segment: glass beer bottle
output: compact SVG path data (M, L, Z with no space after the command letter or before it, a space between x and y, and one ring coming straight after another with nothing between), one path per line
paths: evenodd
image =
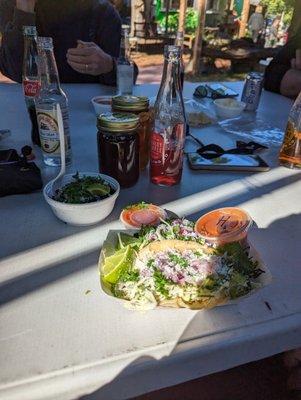
M120 48L120 52L119 57L117 61L117 91L119 95L132 94L133 90L134 82L134 65L130 58L130 46L128 29L124 27L122 34Z
M26 104L32 125L31 130L31 138L33 143L39 146L41 145L40 140L37 121L34 99L38 94L40 87L40 79L38 67L37 35L37 31L35 26L23 26L24 44L24 50L23 65L22 78L23 90Z
M65 92L61 89L56 62L54 55L52 38L48 37L38 37L39 66L41 77L41 88L39 94L35 99L36 110L43 157L45 164L51 166L61 166L61 161L60 144L56 106L59 102L61 108L65 138L66 164L70 164L72 160L70 140L69 121L68 102Z
M169 186L174 185L180 182L182 174L184 146L185 138L185 114L179 76L179 66L181 55L181 50L179 46L167 45L164 49L165 60L162 80L154 108L154 129L151 135L150 174L151 182L156 184Z
M301 168L301 92L300 92L290 112L288 120L285 134L282 146L281 147L279 157L279 161L280 165L290 168Z

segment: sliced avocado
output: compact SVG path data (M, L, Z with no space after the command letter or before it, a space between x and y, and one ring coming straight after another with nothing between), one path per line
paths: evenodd
M87 191L93 195L100 196L104 196L109 194L110 192L110 188L108 185L104 185L100 183L95 183L93 184L92 184L87 187Z

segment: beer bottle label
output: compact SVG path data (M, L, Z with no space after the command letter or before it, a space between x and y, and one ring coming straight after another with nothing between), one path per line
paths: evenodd
M40 82L38 81L33 81L25 80L23 81L24 95L27 97L35 97L38 93L40 89Z
M39 109L37 107L37 118L38 124L42 150L46 153L51 154L51 156L60 156L60 147L59 132L56 111L52 109L51 110ZM70 148L70 144L68 140L69 135L68 112L67 108L62 108L62 115L64 124L65 142L67 152Z

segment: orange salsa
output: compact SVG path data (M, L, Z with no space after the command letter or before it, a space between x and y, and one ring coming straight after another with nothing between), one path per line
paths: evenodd
M240 242L246 239L248 230L252 224L252 220L248 213L241 208L233 207L227 207L214 210L206 214L199 218L195 225L195 231L199 233L207 242L219 244L234 242Z

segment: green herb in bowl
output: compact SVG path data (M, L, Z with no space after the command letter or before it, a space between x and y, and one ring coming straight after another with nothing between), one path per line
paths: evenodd
M89 203L105 199L115 193L115 189L107 182L100 177L86 176L79 177L77 172L73 177L74 181L73 181L58 189L53 197L54 200L64 203L73 204L82 204Z

